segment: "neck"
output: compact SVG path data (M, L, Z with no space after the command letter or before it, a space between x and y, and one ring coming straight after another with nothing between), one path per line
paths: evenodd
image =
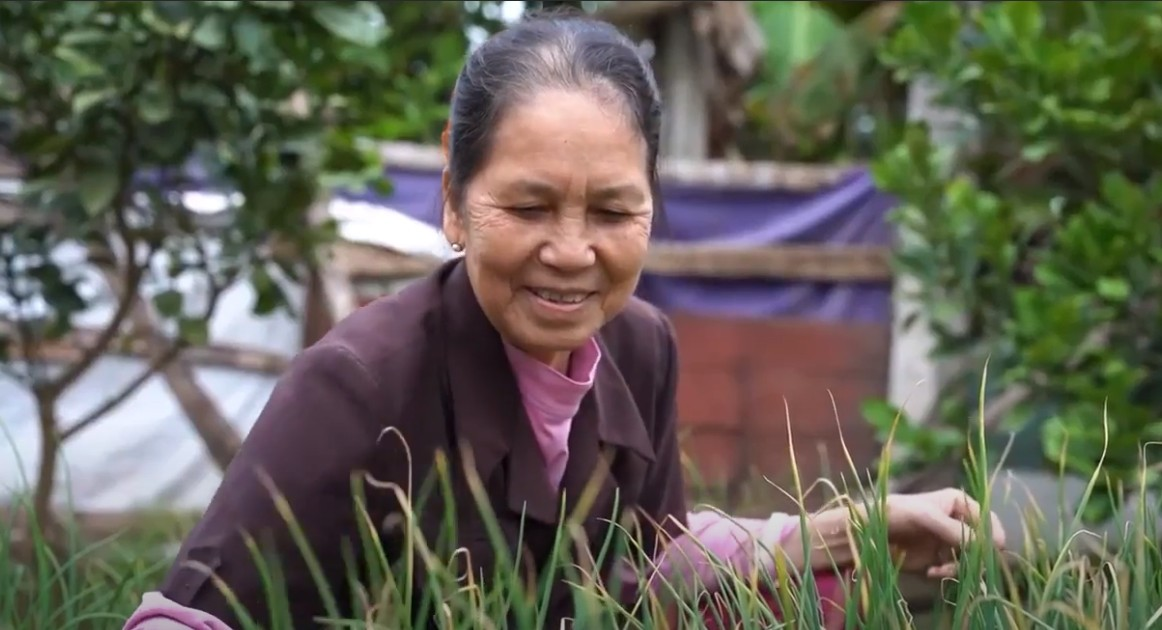
M571 352L561 351L550 351L546 352L529 352L529 356L563 374L567 374L570 356Z

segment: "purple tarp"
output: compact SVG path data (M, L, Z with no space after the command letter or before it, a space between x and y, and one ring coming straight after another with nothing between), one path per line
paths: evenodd
M709 241L751 246L787 243L851 245L887 245L891 235L884 217L892 204L891 198L875 189L870 175L864 169L856 169L833 186L809 193L762 190L726 189L706 186L672 185L663 186L666 214L665 229L658 235L673 241ZM890 322L890 283L835 283L765 280L722 280L678 278L646 275L640 283L638 295L665 310L752 318L799 317L829 321ZM439 222L438 198L440 173L432 171L391 169L393 192L389 196L353 195L346 196L389 206L410 216L438 226Z

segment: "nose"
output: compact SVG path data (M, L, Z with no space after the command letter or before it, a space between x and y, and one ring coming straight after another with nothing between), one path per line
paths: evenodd
M591 238L584 220L563 218L548 240L542 246L539 251L539 259L542 264L566 272L580 271L595 265L596 257Z

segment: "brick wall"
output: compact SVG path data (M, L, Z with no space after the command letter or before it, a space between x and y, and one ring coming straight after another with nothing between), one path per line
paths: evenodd
M859 408L865 398L886 394L890 337L889 325L832 324L789 320L759 321L672 314L678 337L681 366L678 405L684 452L706 485L722 487L762 474L786 489L792 488L790 473L789 422L801 477L807 485L829 470L836 473L850 470L840 443L841 435L856 466L867 466L879 451L871 430L861 418ZM772 497L773 504L783 509L794 504L782 497Z

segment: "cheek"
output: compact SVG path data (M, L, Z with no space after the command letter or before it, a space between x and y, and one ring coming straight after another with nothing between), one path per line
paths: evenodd
M491 300L504 299L496 293L499 285L507 285L528 256L530 247L528 230L524 229L505 213L499 210L479 209L465 217L464 227L466 234L465 258L479 285L492 287L489 291Z
M630 282L642 271L647 255L651 230L649 221L642 221L630 225L620 226L615 230L611 230L602 247L608 267L616 282Z
M467 238L470 243L474 243L481 248L491 248L511 237L513 232L510 218L500 211L491 209L474 209L465 216L464 228L467 234Z

